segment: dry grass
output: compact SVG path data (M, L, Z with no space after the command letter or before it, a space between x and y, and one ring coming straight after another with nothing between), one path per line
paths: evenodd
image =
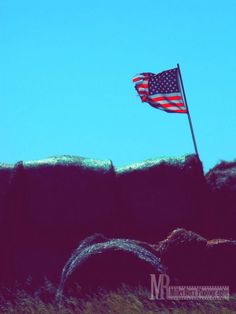
M124 286L116 291L109 291L101 289L94 294L79 299L73 298L64 298L60 304L56 304L54 300L55 289L50 285L32 293L28 293L24 290L18 288L11 292L4 292L0 298L0 313L19 314L71 314L75 313L82 314L136 314L171 313L178 314L183 313L187 314L208 313L236 313L236 296L231 296L230 301L184 301L180 302L172 301L153 301L149 300L149 291L140 287L133 289Z

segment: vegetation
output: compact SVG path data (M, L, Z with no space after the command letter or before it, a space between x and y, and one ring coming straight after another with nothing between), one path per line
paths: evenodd
M0 299L0 313L15 314L74 314L72 313L81 314L136 314L171 313L178 314L183 313L187 314L208 313L236 313L236 296L232 295L229 301L160 301L150 301L149 291L141 287L133 288L123 286L119 289L115 291L110 291L103 289L99 289L96 293L79 298L64 297L60 303L55 301L55 289L51 284L47 283L44 287L33 293L27 292L23 289L18 287L10 291L8 290L2 291Z

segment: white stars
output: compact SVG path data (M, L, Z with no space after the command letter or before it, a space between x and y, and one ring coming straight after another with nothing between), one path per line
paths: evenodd
M159 102L158 97L162 99L165 98L174 93L179 93L179 89L177 79L177 74L175 69L175 71L171 70L157 74L149 73L150 72L143 73L139 75L140 80L137 82L135 87L142 100L156 105L160 106L162 105L157 102ZM147 85L147 87L143 87L143 85ZM141 83L140 81L142 81L142 85Z
M149 73L148 83L149 87L149 93L152 95L157 94L161 94L174 93L179 92L179 90L177 80L177 74L176 69L172 69L172 70L165 71L161 73L157 74Z

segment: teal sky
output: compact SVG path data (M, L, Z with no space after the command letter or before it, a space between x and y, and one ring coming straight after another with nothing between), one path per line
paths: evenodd
M103 159L112 159L115 165L121 165L161 156L177 156L194 152L187 116L179 114L169 114L153 108L139 99L132 83L132 77L139 72L150 72L157 73L174 67L180 62L184 83L201 160L202 160L206 171L222 159L231 160L236 157L236 102L234 95L236 80L236 0L180 0L136 0L117 1L105 0L70 0L64 1L46 0L34 1L0 0L0 105L1 111L0 132L1 138L0 161L12 163L21 160L31 160L66 154Z

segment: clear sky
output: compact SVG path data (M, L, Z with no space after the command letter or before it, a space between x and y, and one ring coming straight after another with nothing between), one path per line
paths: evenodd
M236 157L236 102L234 95L236 80L236 0L135 0L121 0L117 1L105 0L69 0L65 1L55 0L0 0L0 106L1 110L0 131L1 138L0 161L12 163L21 160L28 160L45 158L50 156L67 154L102 159L112 159L115 165L121 165L161 156L177 156L194 152L187 115L165 113L141 102L132 83L132 77L139 72L150 72L157 73L174 67L180 64L200 156L206 171L222 159L231 160Z

